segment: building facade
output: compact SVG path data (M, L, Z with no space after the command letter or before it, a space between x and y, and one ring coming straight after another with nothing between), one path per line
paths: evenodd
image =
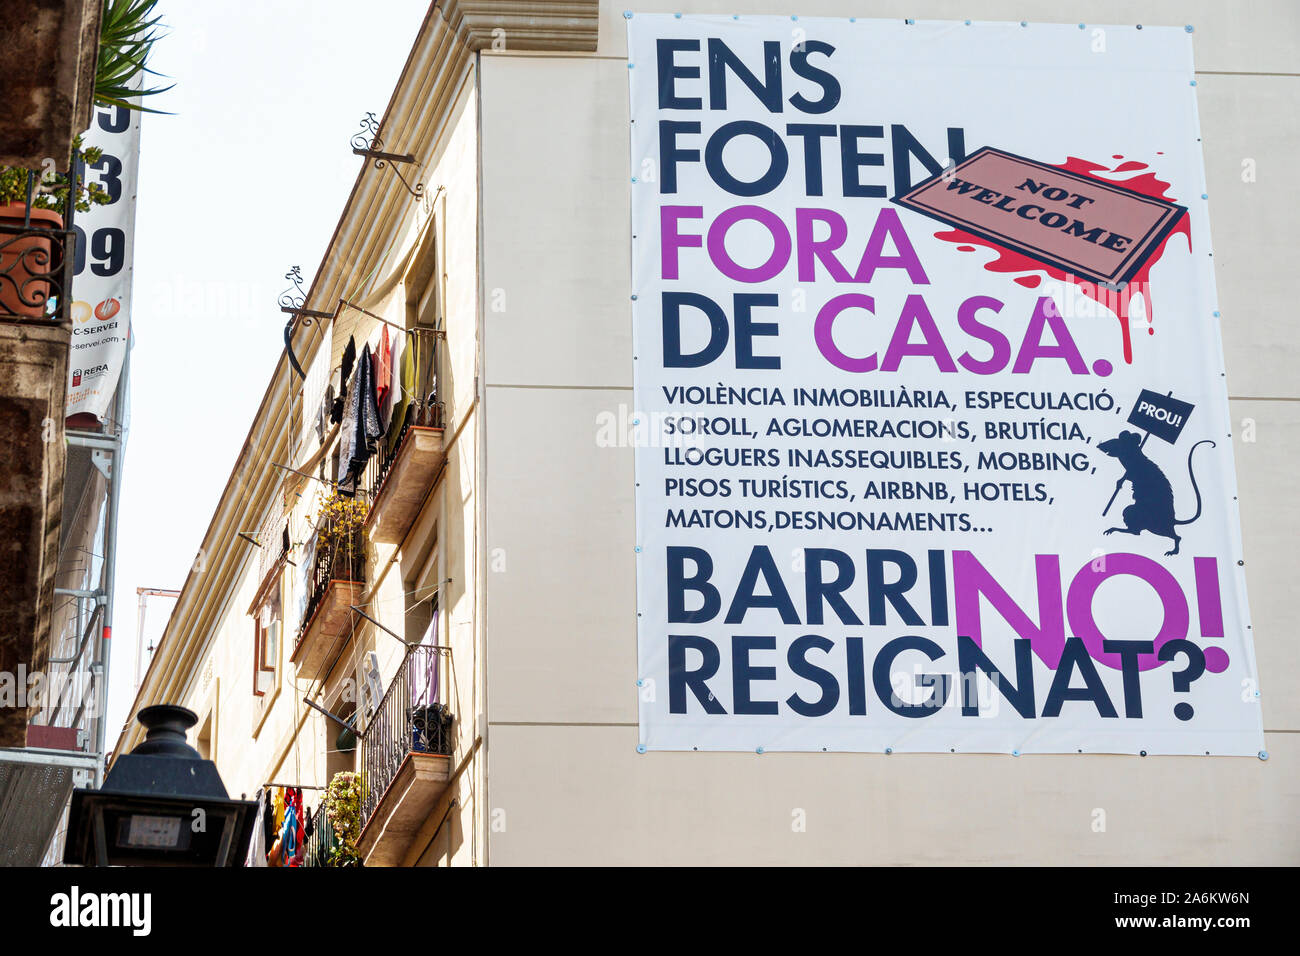
M291 347L303 375L281 360L135 704L181 702L199 714L199 747L215 760L233 796L272 784L320 787L341 769L364 772L362 851L369 864L903 864L916 863L1249 864L1294 862L1300 849L1299 715L1289 692L1299 672L1287 595L1298 509L1285 493L1295 460L1297 331L1285 319L1289 214L1300 202L1286 159L1300 137L1292 106L1300 65L1297 10L1279 0L1245 14L1207 0L1178 11L1176 25L1192 24L1213 236L1248 579L1268 758L639 752L633 448L597 440L602 421L632 413L627 50L623 6L598 3L442 3L431 8L371 149L413 158L363 167L325 258L291 325ZM357 497L368 508L346 571L320 563L322 496L338 474L339 434L319 418L324 396L349 347L382 347L385 333L413 360L415 418L390 430L361 476ZM872 17L1060 20L1054 4L977 3L970 9L938 0L873 7ZM1069 12L1080 22L1172 24L1163 5L1081 2ZM637 12L789 14L764 2L737 9L648 7ZM807 16L856 17L852 4L818 2L797 12ZM429 744L431 705L453 715L449 734ZM129 726L115 749L122 753L140 738Z

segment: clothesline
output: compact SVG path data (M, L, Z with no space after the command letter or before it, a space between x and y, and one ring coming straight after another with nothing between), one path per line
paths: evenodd
M274 788L309 790L326 790L328 787L311 785L276 783L266 783L262 785L263 789Z
M400 325L361 307L344 298L340 298L333 315L320 314L320 318L328 318L331 323L337 320L344 306L348 307L389 326L406 335L414 333L430 333L437 337L446 338L446 331L442 329L410 328ZM286 324L284 334L285 348L291 367L301 378L306 379L307 375L302 368L292 348L292 335L293 325L300 315L293 313ZM311 325L311 318L307 318L306 322ZM322 323L321 329L326 328Z
M332 670L349 646L353 647L352 667L354 671L360 665L359 646L352 643L361 622L353 618L347 639L330 664L327 672ZM432 593L422 598L405 611L403 617L409 616L417 608L426 601L438 597L442 583L450 583L452 579L448 578L445 582L413 588L395 597L384 599L384 603L390 603L423 589L432 588ZM359 606L366 607L378 603L380 599L372 597L371 601ZM317 689L314 696L320 697L324 686L323 679ZM308 699L304 698L305 703L311 703Z
M355 339L350 337L339 368L335 368L324 384L322 395L303 395L303 414L312 416L317 434L323 443L332 422L340 426L340 451L347 451L346 462L340 457L340 475L329 482L277 462L271 464L285 471L348 491L348 486L361 476L357 458L369 458L352 454L358 446L357 439L364 437L366 446L381 439L389 440L394 428L403 428L409 420L418 423L440 405L437 399L436 341L431 345L428 359L424 358L417 340L400 347L402 359L391 359L387 328L391 326L418 339L421 333L446 336L441 330L419 328L405 329L345 299L340 299L340 307L346 305L376 319L384 325L382 341L370 355L370 364L365 361L370 345L364 342L361 355L356 356ZM344 420L355 415L363 421L343 429ZM309 380L317 374L318 357L314 362ZM389 409L388 422L383 421L382 408Z
M427 333L445 339L446 333L444 329L420 327L411 328L399 325L359 306L345 299L341 299L340 303L356 310L405 334L420 333Z

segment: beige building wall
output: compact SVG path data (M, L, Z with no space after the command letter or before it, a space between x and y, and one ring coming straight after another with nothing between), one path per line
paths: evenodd
M628 95L624 3L602 0L598 51L593 55L530 55L503 50L481 53L482 207L487 487L488 689L491 864L1031 863L1280 864L1300 862L1300 653L1291 603L1300 505L1291 490L1300 465L1300 337L1288 292L1300 246L1291 221L1300 205L1300 187L1291 159L1300 149L1300 6L1286 0L1250 3L1079 0L1067 6L1071 23L1193 25L1198 87L1248 575L1269 760L1182 757L638 753L632 449L596 446L597 416L631 405ZM635 11L1061 21L1062 5L1041 0L883 0L869 9L842 0L815 0L797 7L759 0L738 4L648 0ZM1106 812L1106 832L1093 832L1096 809ZM806 833L791 828L798 812L806 814ZM1243 179L1244 161L1254 161L1255 180Z
M395 96L399 108L386 133L393 148L416 154L416 168L403 170L410 182L423 182L423 196L412 199L388 170L369 169L358 182L374 180L369 191L355 190L317 282L330 309L342 297L400 326L407 324L407 278L423 255L437 254L433 282L445 337L438 344L439 397L444 403L446 465L402 543L367 545L365 606L372 617L414 644L424 629L408 622L410 605L437 590L440 607L436 643L449 647L442 699L456 716L451 766L457 776L408 850L405 865L466 865L482 861L484 762L477 742L482 678L478 477L481 459L478 239L478 116L474 58L466 57L449 77L416 67ZM284 503L294 544L289 560L300 561L323 485L274 467L274 461L312 474L320 445L312 428L302 429L303 382L282 360L215 517L133 709L163 700L189 706L200 718L189 739L215 761L229 794L253 799L263 783L324 787L332 772L355 765L334 750L340 727L307 705L304 698L337 713L355 700L362 659L375 651L386 689L403 659L403 645L360 617L333 665L317 675L302 673L290 658L300 629L290 565L279 583L284 621L274 688L259 706L253 693L254 619L249 613L261 585L257 549L234 533L259 528L277 499ZM332 368L352 335L358 349L376 338L382 323L354 309L344 308L333 323L318 321L299 330L296 356L306 370L319 350L328 350ZM139 726L128 724L117 750L128 750L143 738ZM429 90L435 79L445 100L433 109ZM306 789L303 802L315 809L323 793ZM416 51L427 58L436 47L425 42Z

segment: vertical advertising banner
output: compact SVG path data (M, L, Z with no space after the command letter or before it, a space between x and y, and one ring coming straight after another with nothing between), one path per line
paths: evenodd
M87 182L101 183L111 200L106 205L92 205L89 211L76 214L77 256L71 311L72 335L66 415L90 414L101 420L110 406L123 368L129 344L133 246L141 114L118 107L97 106L91 128L84 134L83 149L98 147L104 151L97 163L85 165L81 173Z
M640 739L644 749L1257 755L1263 738L1244 571L1190 33L1181 28L626 14L629 39Z

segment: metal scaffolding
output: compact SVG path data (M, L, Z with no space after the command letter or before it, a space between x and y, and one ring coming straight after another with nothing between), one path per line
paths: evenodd
M108 683L122 457L128 430L130 355L129 349L111 407L99 432L68 428L66 434L68 448L58 566L51 626L50 655L43 673L30 675L25 688L36 711L28 726L26 748L0 750L0 865L30 866L61 859L69 797L74 786L101 786L104 774Z

